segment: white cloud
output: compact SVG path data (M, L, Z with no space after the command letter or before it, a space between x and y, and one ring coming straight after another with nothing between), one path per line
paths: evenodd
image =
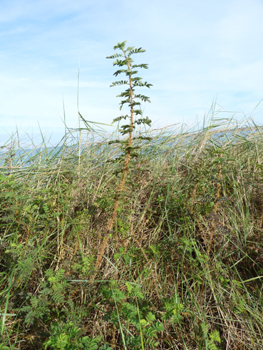
M0 126L12 125L17 121L21 122L25 127L36 126L38 121L45 127L63 125L60 120L63 116L62 98L64 98L68 120L71 125L77 124L77 80L78 66L80 61L80 109L89 119L109 123L119 114L118 105L120 100L115 97L122 89L108 87L112 81L119 80L112 75L117 68L112 66L113 60L106 60L106 56L114 53L113 47L118 41L127 40L128 45L146 48L146 53L134 56L137 63L149 63L149 70L142 70L140 74L145 80L154 85L150 90L140 90L151 98L152 104L143 105L146 114L155 122L172 123L195 120L197 115L201 119L214 99L227 110L250 112L263 96L262 80L263 76L263 50L260 44L263 33L262 17L263 13L263 2L254 0L238 0L213 2L206 0L197 1L168 0L161 2L155 0L133 1L133 5L122 1L110 2L105 0L95 1L48 0L44 1L23 0L6 0L1 3L0 24L0 46L5 49L0 53ZM262 114L256 114L257 120L263 122Z

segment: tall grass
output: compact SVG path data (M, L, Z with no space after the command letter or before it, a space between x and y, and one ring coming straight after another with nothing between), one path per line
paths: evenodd
M82 146L82 151L79 157L78 140L74 141L70 132L59 146L49 150L44 143L38 146L38 152L29 151L26 156L13 152L18 140L9 143L9 152L2 153L1 182L1 274L0 291L2 348L33 349L44 349L46 343L48 349L79 349L82 345L88 349L263 349L262 302L263 249L262 240L262 138L260 130L246 137L241 137L232 130L232 138L219 146L213 141L212 134L215 130L212 120L210 126L196 133L190 143L180 145L180 135L165 129L155 132L145 132L154 139L149 143L137 140L140 145L140 154L135 169L127 175L127 181L112 233L96 279L91 283L98 251L103 241L106 227L112 213L114 196L119 179L113 174L119 165L106 161L116 158L118 150L114 144L104 147L112 134L95 143L91 135ZM171 141L177 146L171 148Z
M121 155L117 145L108 141L121 138L120 128L96 141L92 131L80 139L68 129L60 143L53 148L48 148L43 137L42 145L23 146L16 135L2 146L0 184L0 315L0 349L211 349L263 349L263 297L262 293L263 263L263 189L262 185L263 165L263 139L260 128L254 124L254 132L244 136L239 125L231 126L232 119L222 121L213 114L205 127L194 133L184 132L178 133L168 128L154 130L141 128L134 132L134 147L138 147L138 156L126 177L126 183L119 198L119 205L99 267L97 261L114 208L117 190L122 174L118 173L119 163L114 161ZM223 137L220 142L213 135L219 130L223 136L231 129L231 137ZM142 135L153 138L149 143L138 137Z

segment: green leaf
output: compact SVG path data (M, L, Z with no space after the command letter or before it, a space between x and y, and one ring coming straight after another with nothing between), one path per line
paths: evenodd
M121 116L114 119L112 123L114 123L123 119L127 120L125 119L129 118L129 115L124 115L126 116Z
M115 81L117 82L113 82L111 86L110 84L110 87L121 85L129 85L128 81Z
M143 123L143 124L147 124L147 125L151 126L151 120L147 117L143 118L141 118L133 122L139 125Z
M212 341L217 341L215 342L221 343L221 339L218 331L216 330L212 331L209 335L209 336Z
M123 57L123 55L121 54L114 54L116 55L112 55L105 58L107 59L111 59L119 57Z
M148 64L142 64L138 65L132 65L132 68L138 68L136 67L148 69Z
M135 53L142 53L146 51L141 48L138 49L135 49L130 51L128 55L129 56Z
M149 321L148 323L145 319L141 319L140 322L140 324L144 327L148 325L149 325Z
M122 43L118 43L118 44L114 46L114 50L118 49L118 48L122 50L125 48L125 43L128 41L123 41Z
M139 81L143 79L140 77L135 77L130 79L133 81Z
M121 70L118 70L112 75L116 76L122 73L125 73L125 71L127 75L127 70L123 70L125 69Z
M133 288L133 286L128 282L125 283L125 284L127 288L129 294L130 292L131 294L131 292Z
M164 325L162 324L163 323L157 322L155 326L155 328L157 332L161 332L165 330Z
M115 97L130 97L130 92L126 91L124 92L123 92L120 94Z
M127 59L123 60L118 60L118 59L113 63L114 67L116 65L120 66L120 67L128 64L128 63Z
M139 72L137 71L126 71L126 75L129 76L134 75L132 74L136 74Z
M132 111L136 114L134 115L142 115L142 111L137 109L137 110ZM141 124L141 123L140 122L140 124Z
M2 343L0 343L0 350L10 350L10 348L6 346Z
M155 319L155 315L151 312L150 311L147 315L147 317L146 317L149 322L152 323Z
M138 98L145 102L150 102L149 97L145 96L146 95L137 94L133 96L135 97L133 98Z
M9 192L5 194L4 198L6 199L14 197L14 193L13 192Z
M58 349L65 349L66 345L67 347L68 341L68 335L64 333L60 334L56 342L56 347L57 345Z

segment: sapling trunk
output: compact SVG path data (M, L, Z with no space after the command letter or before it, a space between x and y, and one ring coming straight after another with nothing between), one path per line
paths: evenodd
M113 65L117 65L120 67L127 66L127 69L122 69L118 70L113 74L116 76L121 73L125 73L128 78L128 81L121 81L113 82L111 86L123 85L127 85L130 87L116 97L125 97L126 99L121 101L120 111L124 104L128 103L130 110L130 115L121 116L113 120L113 123L124 119L129 118L129 124L121 126L121 134L123 135L128 134L128 139L124 140L118 140L110 141L109 144L116 143L120 143L122 146L123 154L114 160L114 162L124 161L123 168L116 172L118 173L122 173L121 181L116 194L113 212L106 231L104 240L100 248L95 267L95 271L90 280L93 281L101 265L102 259L104 253L110 236L112 232L112 228L116 217L121 196L125 183L126 178L128 173L130 160L134 157L138 157L138 155L135 151L135 147L133 147L133 132L135 128L135 124L146 124L151 126L151 121L148 117L144 118L140 118L136 120L136 116L142 114L141 109L134 109L135 106L140 106L141 102L135 102L135 99L139 99L145 102L150 102L149 98L146 96L138 94L134 94L135 87L140 86L145 86L149 88L153 85L146 82L142 83L140 77L131 77L138 72L133 68L143 68L148 69L148 64L132 65L133 61L130 57L132 54L145 52L145 50L140 49L134 49L134 47L128 47L125 51L125 45L126 41L114 46L114 50L118 49L122 50L122 54L115 54L106 58L117 58ZM138 137L141 139L151 139L148 137ZM121 60L117 57L122 57L125 59Z

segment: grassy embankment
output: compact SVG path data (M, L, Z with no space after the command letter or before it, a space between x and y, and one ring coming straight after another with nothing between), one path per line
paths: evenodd
M164 130L153 136L161 141L144 144L134 168L129 172L114 226L96 279L90 283L98 251L103 241L105 229L112 213L115 192L119 182L118 176L113 175L117 165L106 161L116 156L117 146L101 147L106 141L86 143L84 152L80 152L64 143L63 152L58 156L43 147L41 152L28 158L32 162L25 164L21 155L16 158L5 154L6 164L1 173L1 272L0 291L2 349L4 344L21 349L44 349L44 343L49 340L49 349L79 349L81 341L89 349L211 349L263 349L262 297L263 253L262 222L262 181L263 139L260 132L243 139L235 137L219 146L211 144L211 129L200 131L188 145L180 146L182 139Z

